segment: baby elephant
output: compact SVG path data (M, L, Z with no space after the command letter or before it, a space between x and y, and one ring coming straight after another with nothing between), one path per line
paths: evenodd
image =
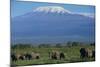
M60 59L65 59L65 55L62 51L60 54Z

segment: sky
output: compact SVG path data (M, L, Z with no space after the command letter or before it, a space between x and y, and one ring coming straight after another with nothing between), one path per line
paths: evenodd
M21 15L32 11L36 8L42 6L59 6L65 8L65 9L70 11L74 13L82 13L80 14L84 13L82 14L94 15L95 11L95 6L86 5L82 5L68 4L64 4L50 3L46 3L32 2L21 2L23 1L20 2L15 0L11 0L11 17L13 17Z

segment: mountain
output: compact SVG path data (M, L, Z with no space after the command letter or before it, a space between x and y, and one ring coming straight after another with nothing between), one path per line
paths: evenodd
M95 18L88 16L80 14L76 14L67 10L62 7L56 6L42 6L44 7L39 7L35 9L31 12L27 13L23 15L18 16L11 19L11 32L12 42L15 43L52 43L61 42L61 43L69 41L75 41L90 42L94 41L95 29Z
M35 12L41 12L50 13L48 12L53 13L63 13L61 14L66 13L71 13L71 12L61 7L57 6L46 6L42 7L39 7L32 11Z

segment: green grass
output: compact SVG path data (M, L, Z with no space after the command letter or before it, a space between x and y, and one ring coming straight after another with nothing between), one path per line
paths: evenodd
M29 52L27 53L36 52L40 53L40 57L41 55L40 59L26 60L19 60L15 62L11 62L11 64L18 65L18 66L29 65L35 65L46 64L50 64L65 63L70 63L74 62L72 63L76 62L80 62L93 61L96 59L92 58L86 58L82 59L81 60L79 51L81 47L83 47L88 48L94 50L95 49L94 46L75 46L71 47L64 47L58 48L54 47L46 48L40 48L36 47L32 48L18 49L19 48L15 49L12 49L13 52L18 53L22 53ZM64 52L66 58L63 60L53 60L49 59L48 51L49 52L53 50L56 50L62 52Z

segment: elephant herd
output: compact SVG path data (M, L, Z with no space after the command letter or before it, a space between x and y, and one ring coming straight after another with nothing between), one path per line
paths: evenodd
M32 52L31 53L27 53L21 54L11 53L11 59L12 61L23 60L30 60L39 59L43 57L39 55L41 54L40 53ZM80 51L80 58L87 58L85 57L91 58L95 58L95 51L93 50L88 49L84 48L80 48L79 53ZM52 52L48 52L48 55L49 59L58 60L58 59L61 60L66 58L64 57L66 57L64 52L54 51L50 51Z
M40 54L39 53L35 53L33 51L30 55L30 53L18 54L12 53L11 56L11 60L13 61L22 60L26 60L39 59L40 58Z
M81 48L80 51L80 57L83 58L95 58L95 50L91 50L87 48Z
M55 51L51 51L53 52L49 52L49 58L52 59L56 59L54 60L61 59L59 60L64 59L65 59L65 54L63 52Z

